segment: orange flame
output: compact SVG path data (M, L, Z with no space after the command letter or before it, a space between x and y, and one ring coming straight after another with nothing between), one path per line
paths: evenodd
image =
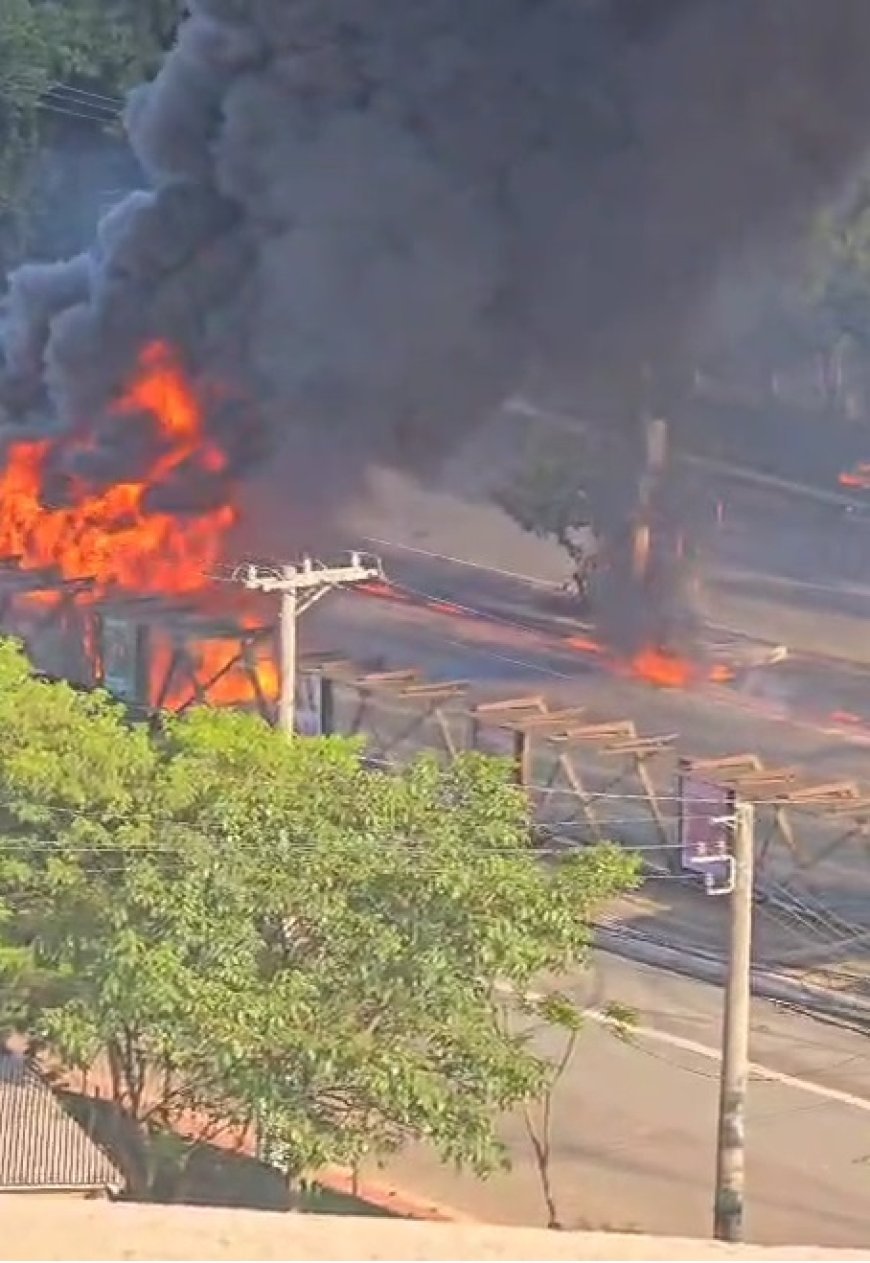
M736 677L734 671L723 663L706 667L669 651L648 647L637 654L629 661L628 670L631 675L655 686L666 688L685 688L704 681L712 683L728 683Z
M840 485L849 489L870 489L870 463L863 462L854 466L852 470L842 472L838 479Z
M697 669L693 663L674 654L650 647L641 651L632 658L629 664L629 668L632 675L658 687L685 688L697 678Z
M189 672L174 674L167 693L163 698L163 705L170 710L185 706L200 700L216 706L248 705L260 700L271 704L277 700L280 689L280 676L274 660L265 652L256 655L252 668L257 680L256 686L244 662L239 659L238 644L205 639L188 648L192 658ZM155 704L157 691L162 688L171 664L171 648L167 645L156 645L152 651L151 670L151 703Z
M52 441L17 442L10 445L0 479L0 555L18 557L25 568L56 567L65 578L92 578L100 592L115 588L170 594L193 592L206 584L206 572L220 555L223 537L237 519L232 503L191 515L177 515L150 506L149 499L181 467L212 477L226 472L226 455L206 437L202 402L185 376L181 363L167 344L155 341L142 350L134 377L107 412L113 426L135 425L143 413L148 415L159 440L140 477L95 490L79 479L72 479L70 503L59 508L45 503L50 457L62 447L83 451L93 439L88 434Z

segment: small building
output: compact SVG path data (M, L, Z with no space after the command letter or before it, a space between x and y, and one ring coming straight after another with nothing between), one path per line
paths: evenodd
M45 1079L25 1056L15 1052L0 1050L0 1193L46 1193L79 1196L106 1196L123 1188L124 1180L117 1168L65 1109Z

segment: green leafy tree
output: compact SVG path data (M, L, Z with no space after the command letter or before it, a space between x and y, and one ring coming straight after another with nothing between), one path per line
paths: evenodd
M792 355L806 360L816 356L827 401L830 406L839 406L843 401L844 374L847 363L864 357L870 346L870 184L864 183L847 204L827 208L815 220L808 242L805 280L796 293L787 295L777 331L789 341Z
M571 551L570 537L571 529L589 521L590 507L584 483L589 475L589 458L583 437L552 431L543 436L532 430L512 477L494 496L496 502L523 530L543 538L551 537L566 551Z
M101 862L110 863L113 845L128 847L139 837L148 842L147 819L139 826L139 814L146 806L142 796L152 788L155 754L144 730L127 727L122 711L101 694L79 692L64 684L48 684L34 676L24 655L14 643L0 640L0 744L2 764L0 799L0 968L8 985L0 987L0 1024L17 1027L40 1006L60 1001L76 980L63 964L67 933L78 923L74 886L64 886L76 866L78 854L98 853ZM21 881L36 897L15 899ZM80 890L85 913L89 902L86 889ZM63 888L70 899L55 903Z
M78 4L86 4L105 16L129 51L129 74L146 75L152 73L162 56L173 45L179 24L187 8L185 0L78 0Z
M808 290L810 309L825 341L832 346L845 337L862 346L870 346L870 185L844 210L827 209L816 221L810 244L810 272Z
M65 114L51 107L53 86L59 83L115 96L154 72L164 51L171 43L182 7L174 0L4 0L0 7L0 214L9 214L22 192L22 177L29 159L49 129L65 123Z
M595 909L638 879L636 860L617 847L596 847L544 867L530 845L529 803L500 762L470 755L443 769L425 757L393 777L364 767L356 744L338 739L288 741L247 715L199 710L154 735L128 723L107 698L35 680L17 649L0 646L0 799L4 801L0 856L0 964L7 1023L28 1033L65 1066L106 1068L128 1176L136 1193L147 1192L153 1177L153 1140L181 1129L198 1140L255 1123L270 1158L295 1177L333 1161L353 1165L418 1138L431 1142L444 1158L487 1172L504 1159L493 1127L500 1112L536 1098L547 1086L550 1067L503 1019L504 991L516 996L517 1009L574 1030L577 1014L558 992L526 1001L532 987L585 961Z

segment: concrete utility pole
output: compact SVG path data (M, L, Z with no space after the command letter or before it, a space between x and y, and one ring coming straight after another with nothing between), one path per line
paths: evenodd
M349 565L327 567L306 557L299 565L286 565L276 568L250 565L236 571L234 577L250 590L265 592L277 592L281 594L279 728L289 737L295 732L295 710L297 643L297 622L300 616L326 594L338 588L382 578L383 574L379 560L365 565L360 554L352 552Z
M730 898L730 941L722 1040L714 1227L714 1238L728 1242L743 1241L745 1166L745 1115L748 1075L751 986L751 955L753 908L754 824L752 804L738 802L735 808L733 844L734 883Z
M656 509L655 500L662 481L668 457L668 424L663 418L645 420L646 463L639 479L637 506L632 548L632 566L635 579L641 580L645 579L649 565L652 542L652 516Z

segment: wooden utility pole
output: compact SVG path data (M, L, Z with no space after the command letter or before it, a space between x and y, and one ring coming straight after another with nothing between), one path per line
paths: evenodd
M752 804L739 802L735 806L733 837L734 884L730 896L730 940L722 1038L714 1225L714 1238L728 1242L743 1241L745 1167L745 1115L748 1078L751 993L751 956L753 909L754 827Z
M278 568L249 565L236 571L234 577L250 590L281 593L280 632L280 669L279 728L288 736L293 736L295 729L295 706L297 662L297 623L300 616L322 597L338 588L383 578L381 564L373 559L366 565L359 553L351 553L349 565L326 567L306 557L299 565L285 565Z

